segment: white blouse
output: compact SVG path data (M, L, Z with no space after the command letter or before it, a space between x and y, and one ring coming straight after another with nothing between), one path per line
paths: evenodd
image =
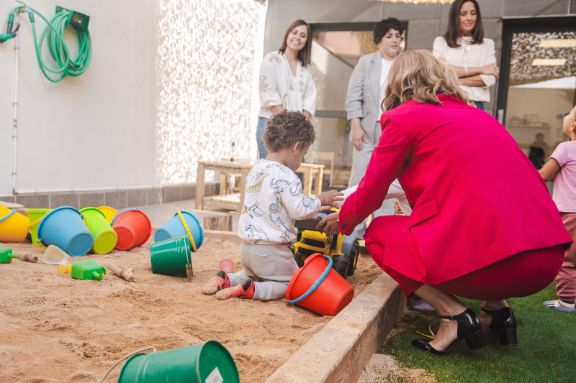
M393 61L382 58L382 64L380 78L380 105L381 105L385 96L385 93L388 80L388 75Z
M479 67L490 64L496 64L495 49L495 45L493 39L484 38L482 44L468 44L472 39L459 39L460 46L456 48L450 48L447 43L444 37L439 36L434 40L433 47L433 55L448 64L460 67ZM468 95L470 99L474 101L489 102L490 98L489 88L495 84L496 80L495 76L491 75L480 75L485 85L482 87L471 87L462 85L461 87Z
M277 51L268 53L264 58L260 70L260 85L259 90L261 106L259 116L269 118L272 116L272 106L282 105L288 111L301 111L306 110L313 116L316 109L316 89L314 81L308 67L304 67L298 61L296 76L292 74L288 60L285 55Z

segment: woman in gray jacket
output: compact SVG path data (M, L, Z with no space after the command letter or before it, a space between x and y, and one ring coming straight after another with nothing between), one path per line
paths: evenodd
M347 117L351 124L351 138L353 146L353 158L349 186L357 185L364 175L371 155L380 137L381 130L379 121L382 113L381 106L387 82L388 72L393 60L399 53L402 40L403 29L400 21L394 18L389 18L380 21L375 26L373 34L373 41L378 47L378 51L362 56L359 60L350 78L347 95L346 105Z

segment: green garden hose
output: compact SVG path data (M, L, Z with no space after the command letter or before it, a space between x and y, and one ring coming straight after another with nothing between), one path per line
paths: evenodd
M44 16L34 9L26 5L18 5L11 10L9 17L9 22L19 12L27 12L32 28L34 42L38 64L45 78L53 83L58 83L67 76L78 76L84 73L87 69L90 63L91 57L91 41L90 34L87 28L74 28L78 39L78 53L75 59L70 57L70 51L64 38L65 29L70 25L76 13L63 8L59 8L51 20L47 20ZM44 62L41 55L41 49L46 38L48 46L48 50L56 65L56 68L50 68ZM37 36L34 13L39 16L47 25L40 37L39 42Z

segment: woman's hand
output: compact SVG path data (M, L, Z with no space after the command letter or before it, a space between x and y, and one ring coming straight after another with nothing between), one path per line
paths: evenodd
M359 118L353 118L351 121L351 133L352 143L355 149L357 150L361 150L364 142L365 133L361 126L361 123Z
M496 77L497 79L499 76L499 68L494 64L489 64L482 67L481 74L490 75L492 75Z
M272 106L271 109L272 114L275 115L284 111L284 109L283 105L274 105L276 106Z
M321 203L322 206L326 206L335 207L336 202L342 201L344 199L343 194L343 193L336 190L330 190L319 194L318 197L320 199Z
M323 230L326 234L331 235L337 234L339 231L338 222L339 216L339 212L335 212L335 213L330 214L325 217L317 224L317 228Z
M308 121L312 121L312 117L311 113L306 110L302 110L304 111L302 112Z

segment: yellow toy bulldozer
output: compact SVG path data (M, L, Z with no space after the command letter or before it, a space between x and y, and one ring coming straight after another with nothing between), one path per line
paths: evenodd
M322 212L319 218L308 220L296 221L296 227L298 230L297 242L293 245L293 251L297 264L301 267L308 256L315 253L320 253L333 258L333 268L345 278L353 274L357 266L359 250L359 242L355 237L347 236L340 234L328 235L315 227L322 218Z

